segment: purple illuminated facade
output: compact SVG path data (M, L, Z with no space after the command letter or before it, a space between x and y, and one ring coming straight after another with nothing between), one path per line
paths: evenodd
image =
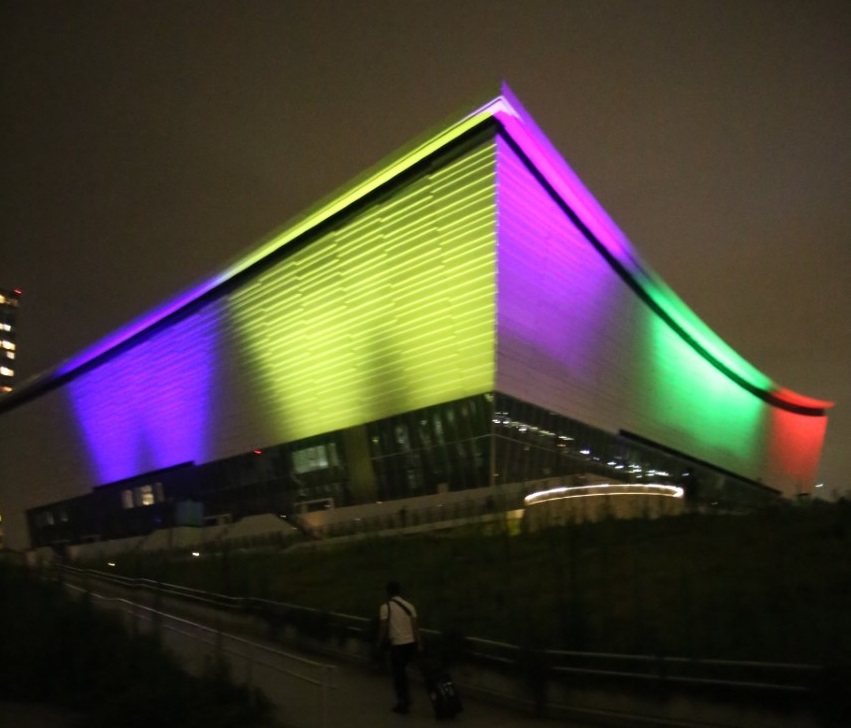
M118 537L173 523L177 503L191 499L202 503L207 515L285 512L301 499L324 498L346 505L598 473L615 480L690 479L695 502L743 501L808 492L814 482L830 405L782 389L734 353L658 280L506 88L460 121L417 143L220 274L38 378L0 402L0 506L12 546ZM41 453L33 460L9 457L24 448Z

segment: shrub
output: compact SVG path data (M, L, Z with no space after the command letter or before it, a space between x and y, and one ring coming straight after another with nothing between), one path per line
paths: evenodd
M80 725L89 728L147 728L151 725L166 726L222 728L269 725L270 705L264 698L232 683L221 663L199 678L183 672L174 657L163 649L154 636L127 633L115 616L97 611L88 598L72 599L58 583L51 582L44 573L30 571L0 561L0 700L37 701L71 708L81 713Z

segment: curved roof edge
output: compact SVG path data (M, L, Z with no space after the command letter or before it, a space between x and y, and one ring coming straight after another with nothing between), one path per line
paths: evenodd
M561 200L581 221L595 243L604 249L610 261L686 341L722 372L765 400L782 408L808 415L823 415L834 403L804 396L776 384L737 353L709 328L641 259L627 238L590 193L505 84L501 84L498 95L489 98L471 112L453 120L420 137L333 193L268 237L266 241L235 260L220 273L183 292L156 309L136 319L51 369L31 377L10 393L0 398L0 412L13 407L60 383L146 332L159 323L207 296L282 247L374 192L485 122L495 120L519 147Z
M555 193L583 224L595 243L604 249L609 259L639 292L693 348L717 368L742 386L773 405L802 414L820 416L833 406L833 402L805 396L777 384L747 361L725 342L684 303L641 258L627 238L567 164L506 85L502 85L500 97L503 102L494 112L504 129Z

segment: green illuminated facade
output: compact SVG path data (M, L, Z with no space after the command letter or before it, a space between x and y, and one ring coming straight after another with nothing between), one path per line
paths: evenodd
M267 439L258 445L294 440L493 390L495 334L495 148L488 143L431 173L415 178L392 198L365 210L347 224L322 235L264 271L256 284L236 290L228 300L235 346L245 356L239 367L256 373L251 383L252 408L262 411Z

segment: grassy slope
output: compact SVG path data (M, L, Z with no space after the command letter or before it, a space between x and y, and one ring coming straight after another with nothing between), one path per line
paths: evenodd
M118 565L124 573L226 593L259 596L324 610L373 617L388 578L398 578L418 607L425 627L522 644L606 652L649 653L734 659L830 663L841 661L851 654L851 503L812 504L738 516L686 516L655 521L608 521L509 537L502 529L457 531L447 534L371 538L317 548L261 553L233 552L196 559L164 561L152 558Z

